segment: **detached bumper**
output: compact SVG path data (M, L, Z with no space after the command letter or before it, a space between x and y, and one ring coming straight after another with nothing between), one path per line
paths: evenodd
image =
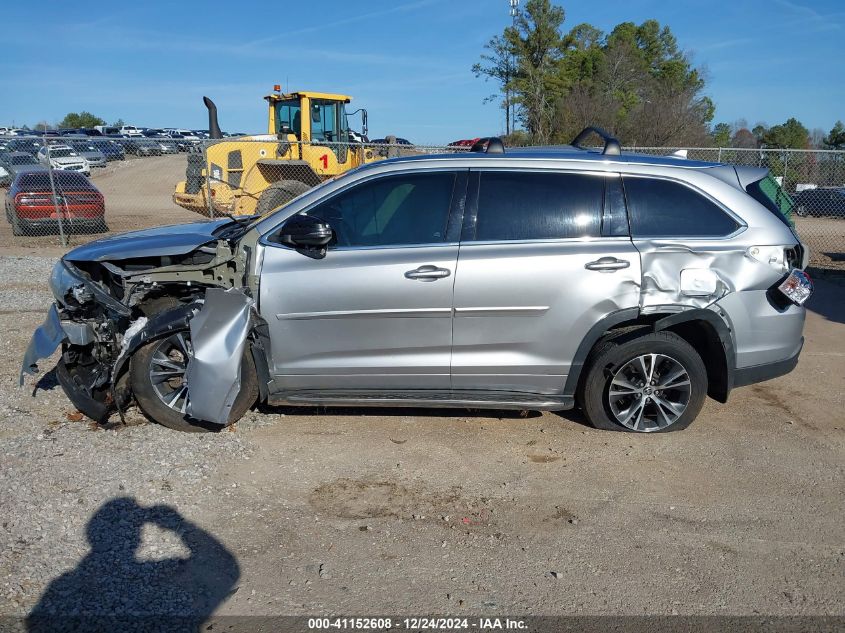
M44 323L35 330L23 359L18 385L23 386L24 374L34 375L38 370L37 364L39 360L51 356L67 337L62 327L61 321L56 304L52 304Z

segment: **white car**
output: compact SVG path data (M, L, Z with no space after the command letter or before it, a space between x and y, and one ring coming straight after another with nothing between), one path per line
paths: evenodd
M143 129L135 126L129 125L125 125L119 128L118 134L131 137L138 137L143 136Z
M186 140L200 140L199 136L191 130L185 129L171 129L168 131L174 132L182 138Z
M87 176L90 176L90 164L85 158L81 156L70 146L57 144L45 146L41 148L38 153L38 159L41 164L57 170L74 171L80 172Z

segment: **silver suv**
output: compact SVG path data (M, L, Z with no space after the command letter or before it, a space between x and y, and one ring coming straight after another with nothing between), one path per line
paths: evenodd
M57 301L26 353L24 372L62 345L57 375L69 398L83 412L97 421L136 402L150 419L178 430L218 429L240 418L253 404L466 407L500 409L563 410L578 406L596 428L645 432L683 429L693 421L708 395L724 403L732 388L786 374L795 366L803 344L804 302L813 289L803 270L808 256L788 221L789 200L765 170L619 152L618 142L603 133L603 149L580 147L587 130L569 147L506 151L498 139L483 140L469 153L415 156L373 163L318 186L265 217L228 219L138 231L96 241L71 251L55 266L50 283Z

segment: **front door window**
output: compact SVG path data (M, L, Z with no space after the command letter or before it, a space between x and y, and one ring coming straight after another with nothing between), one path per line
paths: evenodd
M329 223L335 231L336 245L353 247L372 246L435 244L444 242L448 215L456 175L452 172L429 173L386 177L364 183L325 202L306 213Z

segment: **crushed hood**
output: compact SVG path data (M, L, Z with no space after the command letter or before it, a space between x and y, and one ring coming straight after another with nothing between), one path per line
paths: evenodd
M156 256L168 256L186 254L207 243L215 240L214 231L231 220L225 218L216 221L181 224L134 231L93 241L74 249L63 257L70 261L104 261L129 259Z

